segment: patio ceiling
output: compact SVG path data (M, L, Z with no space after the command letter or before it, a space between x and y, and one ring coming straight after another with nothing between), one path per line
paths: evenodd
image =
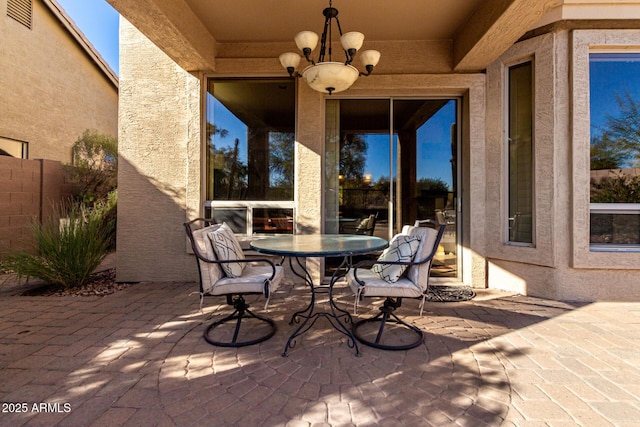
M107 0L120 13L187 71L205 70L216 71L216 48L225 45L225 52L238 52L229 46L251 46L252 52L261 52L271 60L271 51L255 46L294 46L292 40L297 32L307 28L320 34L323 23L322 10L330 4L328 0ZM451 71L460 72L482 71L539 20L545 12L561 4L562 0L334 0L332 5L340 11L341 25L345 31L362 31L366 36L366 42L448 42L451 47Z

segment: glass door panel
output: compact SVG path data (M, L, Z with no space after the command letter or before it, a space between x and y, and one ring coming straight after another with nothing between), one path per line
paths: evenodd
M391 205L391 188L390 184L391 168L390 131L390 100L327 100L326 108L325 181L325 233L336 233L372 235L389 239L389 209ZM328 275L339 260L327 259L326 266Z
M326 101L325 156L325 233L367 234L389 239L401 229L404 224L412 224L418 219L433 219L447 224L445 235L432 269L433 276L458 277L457 234L457 143L458 103L456 99L331 99ZM330 275L338 260L327 259L325 273Z
M413 224L416 220L431 219L447 224L446 231L432 267L432 276L458 277L457 238L457 146L458 142L457 127L457 99L424 99L422 100L393 100L393 130L398 140L398 149L400 153L399 184L397 188L399 219L404 224Z

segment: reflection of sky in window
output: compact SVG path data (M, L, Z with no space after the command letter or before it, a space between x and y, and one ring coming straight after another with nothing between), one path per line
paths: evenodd
M246 164L248 159L247 148L247 126L227 109L223 104L219 102L209 95L209 99L213 104L213 109L209 108L210 113L210 117L207 118L209 122L214 124L218 130L225 130L229 133L222 139L218 133L213 138L215 149L219 149L228 147L233 149L236 138L240 142L238 147L239 151L238 157L239 161Z
M451 100L418 129L417 164L417 179L425 178L440 179L452 189L451 146L451 125L456 123L456 100ZM225 139L216 134L214 138L215 149L234 147L235 138L240 139L238 160L247 164L247 127L221 103L208 93L209 102L213 104L213 108L208 108L209 113L208 122L215 124L217 129L229 131ZM367 142L366 164L364 174L371 174L373 182L389 177L389 134L363 134ZM395 149L393 155L393 171L397 170Z
M418 129L417 164L417 179L425 178L440 179L452 189L452 170L450 160L452 156L451 145L451 125L456 123L456 101L452 100L447 103L434 115ZM367 148L365 174L371 174L374 183L382 177L389 178L389 136L385 134L366 134ZM393 167L396 172L396 155L394 151L393 158Z
M590 58L590 99L591 135L596 136L601 134L608 115L615 117L619 114L619 107L617 102L616 95L624 98L627 90L634 100L640 100L640 53L591 53Z
M456 100L451 100L446 104L424 124L418 130L417 163L417 179L426 178L439 179L446 183L451 190L453 177L451 160L452 156L451 137L451 126L456 123Z
M387 134L365 134L364 136L367 143L366 163L364 173L372 175L372 182L375 182L384 177L388 179L389 175L389 136L387 131Z

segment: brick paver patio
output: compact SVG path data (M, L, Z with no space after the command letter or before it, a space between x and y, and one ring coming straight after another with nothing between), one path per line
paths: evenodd
M637 426L640 419L640 303L565 303L491 291L480 291L473 301L458 303L427 303L424 316L419 318L418 301L405 301L400 313L427 332L426 344L410 351L390 352L362 346L362 357L356 357L343 336L321 321L299 340L286 359L280 354L291 329L287 322L292 312L306 304L306 288L288 282L272 297L268 315L275 319L279 330L272 339L255 346L236 349L214 347L206 343L201 334L211 318L228 311L223 298L210 298L205 305L205 315L199 314L195 283L140 283L106 297L26 297L0 290L0 426L152 426L232 426L447 426L533 426L538 425ZM344 287L337 292L344 307L351 310L352 295ZM376 309L372 301L366 300L357 315ZM261 313L261 299L253 308Z

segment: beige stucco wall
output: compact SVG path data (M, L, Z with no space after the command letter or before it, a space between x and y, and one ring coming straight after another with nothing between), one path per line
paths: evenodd
M0 0L0 71L0 137L29 142L29 158L43 158L65 162L71 162L71 146L82 134L85 129L93 129L112 136L117 136L117 119L118 89L104 74L60 22L41 1L33 0L33 24L31 30L6 15L6 0Z
M184 71L124 19L121 24L120 135L120 187L118 237L118 281L154 280L190 280L196 277L195 264L186 247L182 222L203 214L202 177L202 146L199 133L203 105L198 104L200 97L204 98L204 80L207 76L195 76ZM465 194L464 205L467 219L473 217L473 225L468 219L464 224L464 243L465 283L481 286L485 285L484 238L484 131L485 79L483 74L425 74L391 75L376 74L361 79L342 97L417 96L457 96L462 100L464 120L464 181L476 183ZM323 228L323 193L322 189L324 136L324 96L304 84L298 83L297 106L295 200L297 233L321 232ZM247 61L219 60L225 65L225 75L247 75ZM312 259L310 266L314 277L319 279L321 263ZM270 74L282 75L276 62Z
M640 288L631 284L640 283L640 253L591 253L588 242L588 46L610 44L640 50L640 34L636 31L572 31L562 24L556 30L515 44L482 74L449 74L438 60L413 73L403 72L402 65L386 64L369 77L360 79L339 98L457 96L462 100L462 228L461 233L462 281L473 286L509 290L536 296L568 300L640 300ZM274 53L273 57L250 58L251 46L240 50L246 57L224 57L226 50L220 47L216 74L186 73L127 22L123 21L120 119L121 181L118 239L118 280L195 280L196 269L186 247L182 221L202 214L202 143L200 135L206 76L282 76L282 71L274 58L281 46L268 46ZM528 58L535 60L535 244L531 248L505 244L507 235L504 76L505 68ZM297 233L322 232L323 194L324 97L298 82L295 195ZM314 278L319 278L320 262L311 263ZM399 50L393 54L400 59L410 52Z
M188 216L186 212L189 198L199 199L200 145L200 80L179 67L127 21L121 18L120 26L121 52L119 155L119 190L117 236L118 253L116 270L118 281L166 281L197 280L197 271L193 259L186 251L186 238L183 224Z
M589 243L589 188L590 172L589 159L590 137L588 53L590 49L602 49L606 46L640 49L640 30L570 30L562 29L514 45L488 69L487 136L488 152L487 177L487 204L489 223L487 238L488 287L510 290L530 295L565 300L640 300L640 260L640 252L592 252ZM507 244L506 163L504 125L505 67L528 58L533 59L535 70L535 208L536 228L535 247L520 247Z

